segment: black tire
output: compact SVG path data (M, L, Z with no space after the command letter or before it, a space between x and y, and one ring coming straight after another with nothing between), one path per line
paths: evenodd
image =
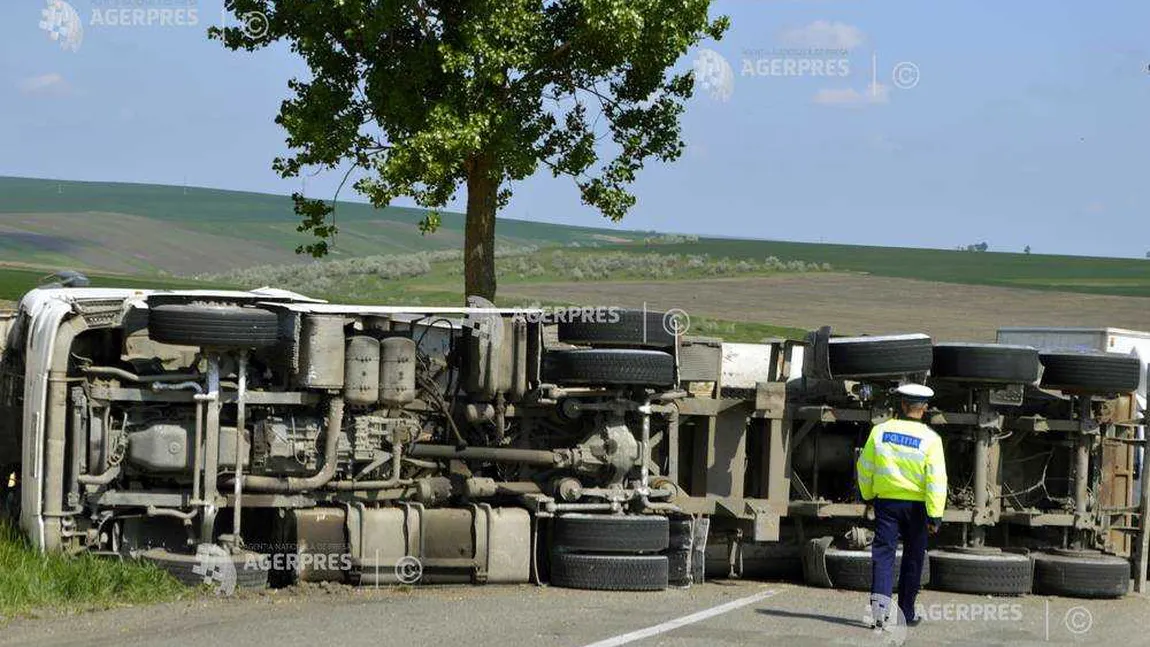
M551 584L560 587L591 590L632 591L656 591L666 589L669 583L669 564L667 556L657 555L591 555L554 551L551 558Z
M676 383L675 358L669 353L651 350L617 349L586 349L582 350L559 350L547 352L543 360L543 380L554 384L602 386L611 385L670 386Z
M613 310L618 316L617 321L609 322L586 321L578 317L578 321L561 322L557 324L558 341L578 345L658 348L667 348L675 345L676 337L669 330L663 319L666 313L657 311L629 310Z
M834 588L861 591L870 591L872 584L872 558L870 550L849 550L829 547L825 555L827 573ZM896 550L894 568L894 589L898 587L903 550ZM930 556L924 556L921 578L921 585L927 585L930 580Z
M671 518L668 523L669 527L669 531L668 550L690 550L693 546L693 520L689 518Z
M243 589L262 589L268 586L269 571L260 564L260 557L257 553L245 552L224 557L213 554L206 558L201 554L174 553L166 550L157 548L140 553L137 558L151 563L170 574L179 582L190 587L196 588L206 585L212 586L219 592L231 594L229 577L212 568L230 563L235 575L234 589L238 590Z
M552 546L566 551L600 553L654 553L668 549L669 531L667 517L654 515L566 514L555 518Z
M1040 385L1045 388L1071 391L1105 393L1127 393L1137 390L1141 377L1141 362L1134 356L1100 352L1065 352L1042 352L1039 357L1044 369Z
M930 371L933 359L931 340L927 335L910 335L840 338L831 338L828 345L830 374L835 378L890 377Z
M694 543L693 538L694 525L691 517L679 517L669 519L669 532L668 547L664 554L668 557L669 567L669 583L673 586L689 586L693 580L692 574L691 555Z
M1013 553L969 553L941 550L929 552L932 578L931 587L940 590L963 593L1014 596L1024 595L1031 591L1033 579L1033 567L1031 559L1027 556Z
M690 560L691 554L691 550L676 549L678 550L669 550L665 553L668 560L668 580L670 585L679 587L688 586L692 583L691 564Z
M988 344L966 344L944 343L933 346L933 361L931 372L933 378L951 381L1008 384L1032 384L1038 381L1040 372L1039 353L1032 347Z
M1113 555L1098 554L1090 555L1074 555L1051 553L1034 553L1034 592L1040 594L1087 598L1116 598L1128 594L1132 569L1129 560Z
M264 309L221 304L217 305L207 304L203 305L159 305L149 308L148 333L150 338L159 342L179 345L254 348L261 348L275 345L279 340L279 320L276 314Z

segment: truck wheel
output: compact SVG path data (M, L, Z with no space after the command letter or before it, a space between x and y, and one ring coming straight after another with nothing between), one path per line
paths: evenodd
M1131 575L1131 566L1129 560L1113 555L1108 555L1092 551L1054 551L1047 553L1034 553L1034 593L1085 598L1116 598L1128 594Z
M920 334L907 335L866 337L835 338L829 339L829 366L831 375L836 378L890 377L930 371L932 361L932 344L929 336Z
M264 309L221 304L187 305L168 304L149 307L148 336L155 341L177 345L258 348L273 346L279 341L279 320L276 314Z
M834 588L861 591L870 591L872 584L872 556L870 550L850 550L831 547L825 553L827 573ZM897 591L903 554L903 550L896 550L894 566L894 586ZM925 555L922 568L921 582L924 585L930 582L930 557Z
M655 591L667 589L669 581L669 565L667 556L657 555L593 555L553 551L551 561L551 584L560 587L590 590L637 591Z
M667 548L671 550L690 550L693 546L693 537L694 527L693 520L689 517L678 517L668 519L669 535Z
M566 514L556 518L552 546L569 551L599 553L635 553L658 552L668 548L669 526L667 517L655 515Z
M1034 384L1039 378L1040 368L1038 351L1032 347L988 344L963 344L943 343L933 346L932 377L952 381L1009 384Z
M601 386L608 385L671 386L676 382L675 362L672 355L663 351L623 349L583 349L579 350L559 350L547 352L543 360L543 380L556 384Z
M932 587L940 590L964 593L1015 596L1027 594L1032 589L1033 567L1030 557L1024 555L988 549L962 549L929 551L932 574Z
M1045 388L1072 391L1104 393L1124 393L1135 391L1140 384L1141 362L1134 356L1100 352L1042 352L1039 357L1044 369L1040 385Z
M691 555L693 547L693 520L688 517L669 519L669 538L667 550L662 553L667 556L669 564L669 585L682 587L689 586L692 582Z
M557 323L558 341L575 345L665 348L675 346L676 339L664 322L664 313L657 311L629 310L613 310L619 319L612 322L599 322L582 320Z
M162 548L150 549L139 554L138 558L151 563L173 576L176 580L189 587L209 586L218 593L229 594L240 589L262 589L268 586L268 570L262 566L259 554L247 551L231 554L216 545L201 545L195 554L174 553Z

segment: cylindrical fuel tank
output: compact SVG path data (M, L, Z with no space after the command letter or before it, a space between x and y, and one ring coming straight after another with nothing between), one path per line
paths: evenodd
M380 365L380 342L370 336L353 336L347 341L346 352L344 386L344 400L348 405L359 406L373 405L379 400Z
M307 314L302 319L299 340L299 365L296 381L299 386L306 388L336 389L342 388L344 383L345 362L344 317L337 315L327 315Z
M837 472L849 472L854 465L853 437L842 434L822 434L817 439L809 437L795 449L792 460L794 467L804 471L812 469L817 459L820 471Z
M391 337L381 340L380 348L379 402L387 406L397 407L412 402L416 396L416 344L414 340L406 337Z

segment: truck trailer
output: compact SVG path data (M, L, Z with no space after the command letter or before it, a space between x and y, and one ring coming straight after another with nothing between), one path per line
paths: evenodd
M930 585L945 590L1008 595L1036 592L1112 598L1145 581L1145 566L1130 568L1145 540L1145 513L1135 493L1134 454L1141 445L1146 365L1130 354L1037 347L1028 343L940 343L916 332L851 338L822 327L803 340L772 339L750 344L683 335L668 313L612 308L521 309L335 305L282 290L222 291L52 288L34 290L0 320L0 499L7 514L41 551L89 552L151 561L192 585L229 570L237 587L312 581L376 584L417 582L534 583L587 589L652 590L688 585L709 576L800 579L813 585L866 590L870 583L870 511L855 487L855 461L872 425L895 415L894 387L909 382L930 384L937 392L928 421L944 438L950 488L944 526L926 561Z

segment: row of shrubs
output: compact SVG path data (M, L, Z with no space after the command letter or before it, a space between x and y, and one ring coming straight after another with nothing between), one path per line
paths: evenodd
M454 262L462 266L463 252L458 249L402 254L379 255L336 260L313 261L306 263L252 266L223 273L196 277L206 280L245 286L268 285L321 293L355 278L368 278L391 280L421 276L431 272L433 263ZM496 250L496 259L535 253L539 248L532 246L513 248L500 248Z
M671 279L677 276L714 277L777 272L802 272L829 271L833 268L828 263L815 263L796 260L785 261L772 256L762 260L677 254L617 252L597 253L565 251L541 252L536 246L496 249L496 267L500 276L520 278L546 277L550 279L575 281L617 279ZM383 255L292 264L255 266L198 278L246 287L270 285L312 294L335 294L364 281L389 281L427 275L437 263L449 263L448 275L462 274L462 250L455 249L404 254Z
M524 278L547 276L571 280L600 280L616 278L670 279L678 275L703 276L725 276L774 272L808 272L833 270L830 264L799 261L784 261L772 256L762 260L749 259L713 258L706 254L700 255L638 253L619 252L583 254L560 251L547 256L533 255L497 259L497 270L500 274Z

